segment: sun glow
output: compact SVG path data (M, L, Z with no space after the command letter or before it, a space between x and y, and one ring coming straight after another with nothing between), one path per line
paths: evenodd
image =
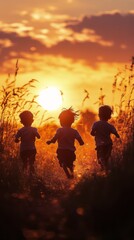
M61 92L58 88L54 87L48 87L44 89L40 92L38 99L38 103L46 110L56 110L61 107L62 103L62 96Z

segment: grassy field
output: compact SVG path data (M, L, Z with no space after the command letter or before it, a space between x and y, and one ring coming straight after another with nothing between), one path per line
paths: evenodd
M68 180L59 165L56 156L56 145L47 146L46 141L53 136L53 134L57 128L56 124L45 119L45 113L40 114L40 107L36 101L36 96L32 96L29 101L24 100L30 95L31 89L36 81L33 79L26 84L16 88L18 69L18 63L16 63L16 70L13 79L7 78L4 85L0 90L1 94L0 101L1 105L0 114L1 119L0 134L0 240L10 239L17 240L21 239L32 240L37 239L44 240L51 239L60 240L64 239L73 240L77 239L84 240L134 240L134 180L134 163L133 159L134 153L134 119L133 96L134 84L133 65L124 68L122 72L117 73L114 79L112 91L113 97L113 109L115 114L110 121L115 125L122 139L122 143L113 137L113 150L110 165L110 172L106 174L97 164L94 140L89 134L91 126L97 116L88 109L84 110L80 110L79 118L75 124L75 128L79 130L85 142L85 146L77 146L76 154L77 158L75 164L75 178L72 180ZM14 135L18 127L18 115L24 109L34 109L35 105L37 110L34 114L42 124L39 128L41 139L37 141L36 175L32 178L23 174L21 161L19 157L18 145L14 143ZM97 102L98 106L105 103L105 97L101 92ZM118 94L118 102L115 102L117 92Z

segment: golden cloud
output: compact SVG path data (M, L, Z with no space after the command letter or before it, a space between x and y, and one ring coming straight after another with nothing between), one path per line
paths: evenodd
M11 40L7 39L0 39L0 44L1 48L7 48L13 46L13 42Z
M28 32L33 31L33 27L31 26L26 26L26 23L28 22L20 23L17 22L9 24L7 23L0 22L1 31L8 32L8 33L13 32L14 32L20 35L20 36L24 36L28 34Z
M48 11L41 9L33 9L31 13L30 14L31 18L36 21L44 21L44 20L48 22L57 22L61 21L64 22L66 20L70 19L69 15L63 14L56 14L52 13L49 11Z

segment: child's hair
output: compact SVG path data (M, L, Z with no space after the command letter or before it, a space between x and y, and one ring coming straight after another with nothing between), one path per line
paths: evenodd
M102 105L99 109L99 115L100 119L107 120L111 118L111 115L113 111L112 110L110 106L106 105Z
M21 122L23 125L30 126L32 124L33 120L33 115L30 111L26 110L22 112L22 114L21 112L19 116L21 120Z
M78 115L77 112L75 112L71 107L68 109L66 109L61 112L59 116L60 122L62 127L63 126L71 126L71 125L75 120Z

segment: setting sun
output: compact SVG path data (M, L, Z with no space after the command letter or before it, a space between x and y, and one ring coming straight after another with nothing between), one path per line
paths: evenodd
M44 89L39 93L38 102L45 110L57 110L62 104L62 96L61 92L58 88L54 87L48 87Z

